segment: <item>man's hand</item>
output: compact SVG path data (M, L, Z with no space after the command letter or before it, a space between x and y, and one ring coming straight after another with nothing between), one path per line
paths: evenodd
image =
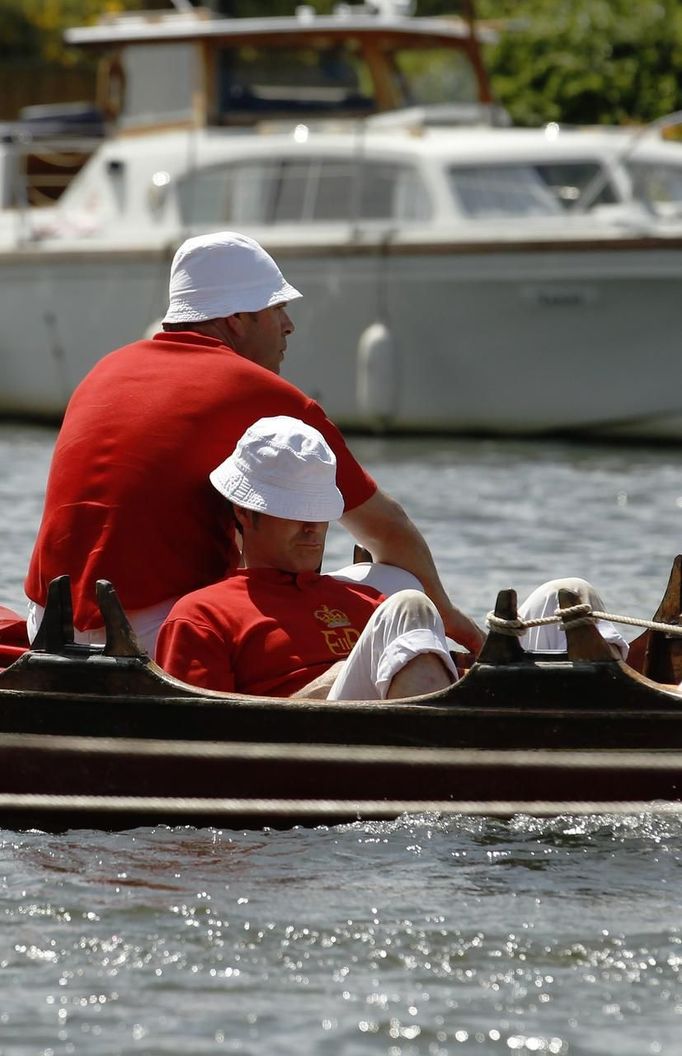
M396 566L412 573L422 584L427 595L435 604L443 619L447 636L477 655L485 639L485 634L475 623L452 604L438 575L431 553L423 536L398 503L379 489L366 502L344 514L340 522L362 546L369 550L375 561Z
M300 698L317 699L327 699L329 691L341 670L345 661L341 660L332 665L327 671L294 693L290 695L290 699Z
M455 663L460 679L465 674L466 674L476 661L476 656L470 652L458 651L451 651L451 656Z
M485 632L471 619L453 605L449 612L444 615L444 623L447 636L451 638L475 656L477 656L486 638Z

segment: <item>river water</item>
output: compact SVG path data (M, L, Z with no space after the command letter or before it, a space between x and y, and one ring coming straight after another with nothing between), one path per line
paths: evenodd
M215 1054L372 1056L537 1053L679 1056L682 1051L682 820L654 812L643 815L497 819L425 816L310 830L244 832L158 828L119 833L75 831L61 836L1 831L0 1056ZM521 596L542 580L560 574L582 574L599 585L611 611L649 617L660 599L672 559L681 547L682 453L676 449L495 441L358 439L351 444L382 485L404 503L431 543L448 590L480 622L502 587L513 586ZM0 602L20 608L22 576L36 529L54 430L6 424L0 428ZM351 543L340 529L330 536L328 567L350 560Z

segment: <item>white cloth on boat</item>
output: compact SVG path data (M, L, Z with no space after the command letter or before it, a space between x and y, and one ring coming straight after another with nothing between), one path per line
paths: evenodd
M583 602L588 602L593 610L605 611L605 605L600 595L588 581L578 578L562 578L545 582L538 587L518 606L518 617L524 620L542 618L553 615L559 607L559 589L568 589L578 594ZM548 652L565 651L567 646L565 633L560 623L554 623L530 628L519 640L524 649L531 651ZM596 626L603 638L618 648L623 658L627 660L629 644L611 621L598 620Z
M156 642L160 628L178 598L171 598L148 608L125 612L141 649L154 659ZM29 641L33 642L43 617L44 608L31 600L28 600L27 611L27 630ZM92 645L104 645L106 636L104 627L94 628L85 632L74 627L74 641L79 644Z
M373 588L388 596L402 590L410 589L423 591L423 587L420 581L411 573L397 566L382 563L358 562L330 572L326 573L339 580L364 584Z
M345 662L329 693L328 700L356 700L385 699L392 680L403 667L419 654L432 653L438 655L455 682L458 677L457 669L450 654L441 617L432 602L420 590L403 590L387 598L374 612Z

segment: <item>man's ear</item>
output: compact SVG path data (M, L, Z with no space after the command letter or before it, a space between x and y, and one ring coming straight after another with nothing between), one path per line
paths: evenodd
M251 527L253 520L253 512L245 508L233 505L233 514L239 528L241 534L244 535L244 526Z
M238 339L244 336L245 329L242 317L242 313L235 313L225 318L225 323L230 333Z

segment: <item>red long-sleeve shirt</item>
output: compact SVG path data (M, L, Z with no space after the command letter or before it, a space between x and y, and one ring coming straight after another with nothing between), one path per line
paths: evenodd
M278 415L296 416L321 431L337 457L337 482L349 510L369 499L377 485L353 457L336 427L327 419L319 405L282 378L244 358L215 339L191 332L166 333L123 347L98 362L72 395L53 455L42 521L25 583L26 596L44 606L49 581L65 572L71 576L75 625L83 631L102 624L94 593L97 578L111 580L127 610L144 609L221 579L236 564L237 553L226 503L209 482L208 473L228 456L247 427L260 417Z

